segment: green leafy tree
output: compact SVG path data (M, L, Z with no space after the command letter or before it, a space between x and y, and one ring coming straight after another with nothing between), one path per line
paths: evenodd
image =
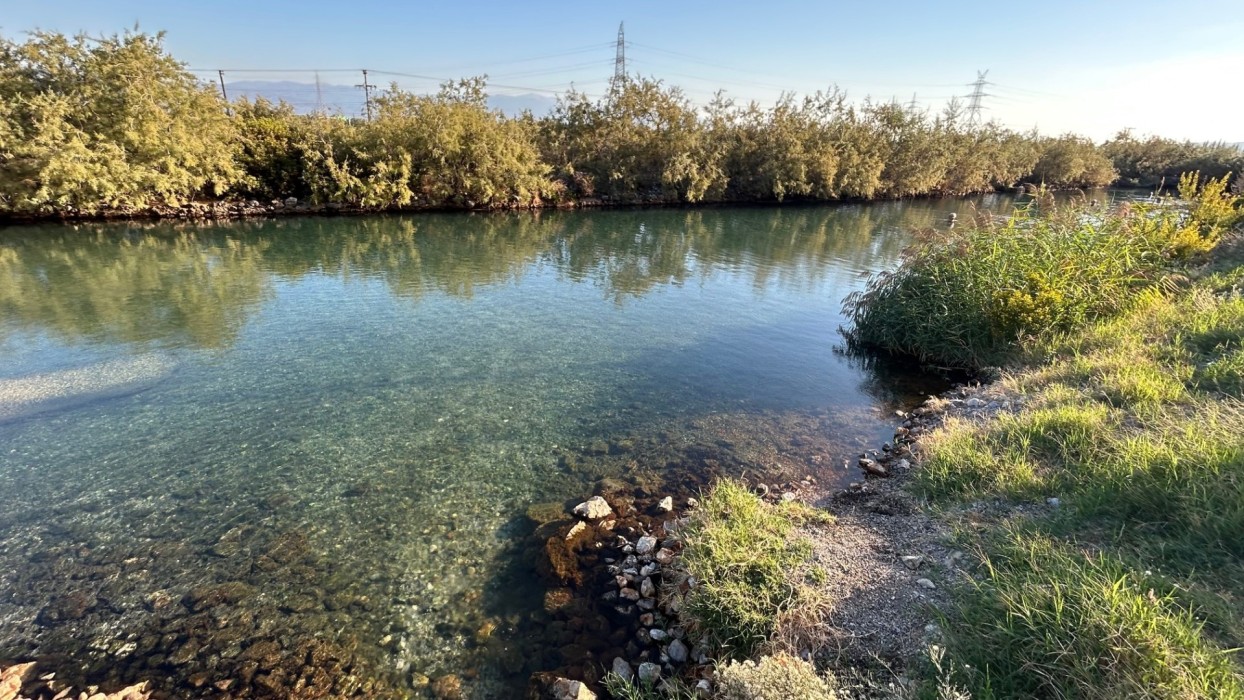
M133 31L98 39L34 31L23 44L0 38L0 91L4 103L0 133L0 203L6 211L20 213L93 213L108 209L140 209L162 204L176 205L201 194L220 196L240 175L234 156L238 140L222 100L163 50L162 37Z

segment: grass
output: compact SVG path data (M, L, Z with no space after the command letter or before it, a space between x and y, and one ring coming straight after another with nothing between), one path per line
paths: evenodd
M817 584L817 569L811 561L812 544L795 533L796 525L810 520L825 522L829 516L799 503L767 504L737 481L721 480L703 497L699 508L681 532L684 544L682 561L687 573L697 581L684 602L683 613L695 632L705 637L726 656L744 658L762 650L793 650L817 646L822 640L824 615L830 602Z
M1042 341L1127 312L1146 290L1170 289L1179 279L1170 274L1187 258L1210 249L1237 219L1233 199L1223 195L1226 179L1210 180L1198 191L1195 176L1181 182L1179 206L1126 206L1107 210L1082 200L1058 205L1044 195L1003 222L986 219L946 232L929 232L907 253L899 269L873 277L866 291L849 296L844 308L853 322L846 338L856 348L913 356L930 364L975 369L1007 363L1034 341Z
M978 575L954 590L955 607L947 613L949 664L974 698L1244 698L1240 648L1244 646L1244 298L1244 245L1234 239L1217 247L1202 268L1178 267L1169 255L1160 269L1166 284L1141 283L1110 287L1118 296L1110 313L1088 314L1062 330L1021 336L1000 354L1014 362L1000 387L1023 397L1022 408L985 422L952 419L926 440L916 488L950 516L977 523L965 535L984 561ZM999 501L1017 506L989 527L990 511L975 504ZM1059 497L1061 508L1046 507L1047 497ZM1220 207L1212 208L1218 221L1230 218ZM993 346L975 357L993 357ZM1060 229L1033 226L1051 235Z
M985 557L986 574L970 593L960 597L948 640L977 700L996 698L1244 698L1240 679L1228 656L1203 636L1201 623L1170 594L1158 594L1143 577L1110 556L1086 554L1044 535L1012 531L998 536Z
M659 682L655 687L644 684L636 678L629 680L611 672L605 676L602 683L606 691L613 700L698 700L697 690L678 679L669 679Z

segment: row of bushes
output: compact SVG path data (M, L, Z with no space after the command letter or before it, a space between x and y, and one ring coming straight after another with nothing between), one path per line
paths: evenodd
M1103 186L1121 177L1138 184L1151 184L1191 164L1206 172L1239 171L1244 157L1239 150L1154 139L1141 142L1125 133L1101 146L1074 134L1055 138L968 123L957 104L934 116L888 102L849 103L842 91L829 90L801 100L786 96L770 108L736 104L722 96L700 110L680 90L649 79L622 80L599 101L570 90L550 115L507 117L487 107L484 80L470 79L447 85L435 96L413 95L394 86L374 99L375 119L367 121L323 114L299 115L288 105L243 101L228 104L164 51L161 36L134 32L97 39L34 31L21 43L0 38L0 214L49 215L138 210L205 198L273 199L287 197L376 208L430 207L481 208L527 207L586 197L628 202L760 201L866 199L983 192L1029 180L1060 188Z

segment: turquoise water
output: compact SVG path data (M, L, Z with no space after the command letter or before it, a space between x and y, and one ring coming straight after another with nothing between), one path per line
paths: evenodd
M328 639L352 648L363 671L404 689L421 675L462 674L469 697L504 697L545 661L537 647L541 589L524 538L534 526L523 514L534 503L581 498L600 477L695 482L698 462L680 448L709 443L732 450L736 465L816 476L828 485L858 479L841 461L888 436L893 412L940 386L930 379L864 362L839 352L842 300L872 272L894 266L913 228L944 226L948 212L968 216L972 201L939 201L854 206L297 219L197 226L141 225L36 226L0 231L0 541L0 657L59 654L84 661L87 680L162 678L184 692L194 671L229 674L252 639L272 638L288 652L297 639ZM202 610L176 602L199 586L236 582L249 586L243 603ZM802 461L780 442L792 430L820 441L825 460ZM195 633L193 612L216 617L211 630L245 628L245 634ZM974 205L1002 212L1010 200L993 196Z

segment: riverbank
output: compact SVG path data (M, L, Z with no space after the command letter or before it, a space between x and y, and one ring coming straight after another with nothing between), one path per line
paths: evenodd
M590 210L671 209L699 210L727 208L801 208L827 206L842 206L903 201L958 200L995 194L1026 195L1039 190L1064 193L1083 192L1081 187L1044 188L1028 183L1020 183L1014 186L957 194L928 193L904 197L849 198L829 200L813 199L759 200L702 200L690 202L653 197L611 198L582 198L487 206L455 206L447 205L366 207L338 202L316 202L296 198L274 199L265 203L257 200L209 200L188 202L180 205L158 205L140 209L130 208L104 209L89 212L63 211L40 213L7 213L0 210L0 227L49 223L168 222L206 223L296 217L351 217L445 213L470 214ZM1101 187L1157 194L1161 189L1120 181Z

